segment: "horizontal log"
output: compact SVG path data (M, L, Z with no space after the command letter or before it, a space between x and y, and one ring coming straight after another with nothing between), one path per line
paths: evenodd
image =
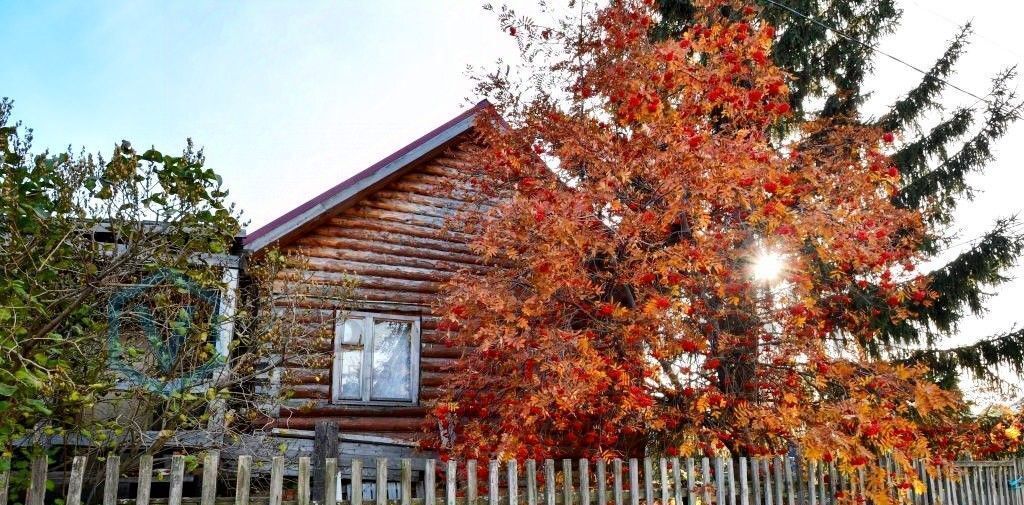
M437 217L416 213L388 210L362 205L358 205L343 214L347 217L352 216L373 219L408 225L412 225L439 230L445 230L445 219L441 217Z
M441 388L435 387L421 387L420 392L420 400L426 402L434 401L438 399L442 396L442 392Z
M309 255L308 268L312 270L318 270L326 272L343 273L408 280L415 280L435 282L446 282L453 276L453 272L433 269L402 266L398 266L388 263L376 262L372 263L325 257L332 251L324 248L303 248L302 253Z
M343 229L325 226L316 230L311 234L297 240L295 246L312 246L343 250L391 255L398 257L450 263L454 270L466 265L483 265L480 257L473 253L467 245L400 234L357 229ZM407 266L418 266L412 263Z
M422 372L442 372L446 371L458 361L450 358L424 357L421 354L420 368Z
M345 294L358 300L377 301L385 301L429 305L435 301L441 284L422 281L414 281L364 276L347 276L341 273L321 272L297 272L285 269L280 275L284 277L274 281L273 288L279 292L300 295L331 298L329 287L342 288L349 281L356 280L356 288ZM309 282L302 281L308 274Z
M413 180L407 180L403 178L388 187L392 190L406 192L428 196L440 196L464 203L472 203L481 200L481 195L476 191L468 191L464 189L455 189Z
M282 368L282 383L289 385L300 385L304 384L317 385L329 385L331 381L331 370L327 368Z
M282 391L288 396L292 398L329 399L330 393L330 384L298 384L282 386Z
M342 228L360 228L379 232L398 233L406 235L452 243L468 243L471 238L467 235L444 230L433 227L402 223L379 218L356 215L351 215L346 213L328 220L329 225Z
M290 417L390 417L423 418L427 413L427 408L422 406L369 406L332 404L321 402L317 402L306 407L290 408L286 407L281 409L279 417L283 418Z
M314 429L316 424L322 421L336 423L340 431L353 432L417 432L421 430L423 420L418 418L373 417L294 417L290 418L280 418L272 421L271 428L306 429Z
M460 347L450 347L440 344L423 343L421 346L421 356L433 358L447 358L452 359L461 358L464 352L464 349Z
M432 205L421 203L411 201L405 198L396 197L384 198L379 193L369 197L360 203L360 207L384 211L399 212L419 215L443 221L458 213L457 208L440 208ZM400 195L410 195L407 193L397 193Z
M445 198L443 196L431 195L423 195L409 192L393 191L386 189L378 192L373 195L374 201L380 201L391 200L395 201L400 200L422 205L428 205L442 212L447 212L467 210L487 210L494 206L483 202L467 202Z
M450 380L452 376L448 373L440 372L427 372L421 370L420 387L431 387L442 386Z

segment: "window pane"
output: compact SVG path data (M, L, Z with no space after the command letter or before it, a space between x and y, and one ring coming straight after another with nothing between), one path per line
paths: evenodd
M413 324L408 321L396 321L376 320L374 326L372 365L371 398L376 399L411 400L411 368L410 355Z
M353 399L357 400L362 399L361 389L360 374L362 366L362 350L346 350L341 352L340 361L341 383L340 394L340 398L345 399Z
M362 343L364 320L362 319L347 319L339 329L340 333L341 341L344 344L358 344Z

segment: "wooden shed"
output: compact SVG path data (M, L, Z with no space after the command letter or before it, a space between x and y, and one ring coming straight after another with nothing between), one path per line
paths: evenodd
M436 334L436 319L430 312L442 283L461 267L479 267L479 259L470 252L466 239L444 229L444 219L468 202L452 186L453 177L475 163L466 144L472 141L472 128L477 114L491 105L483 101L386 158L249 234L244 243L248 255L274 248L306 256L311 275L324 283L350 275L357 283L353 300L344 308L329 300L311 300L309 309L336 315L327 333L332 345L324 347L325 359L319 368L283 368L279 386L293 395L276 414L272 424L280 436L310 437L317 421L336 422L344 442L342 452L381 454L376 446L412 449L421 434L427 403L438 397L446 366L459 356L459 350L446 347Z

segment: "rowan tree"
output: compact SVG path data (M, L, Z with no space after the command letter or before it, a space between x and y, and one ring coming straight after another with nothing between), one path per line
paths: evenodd
M504 71L481 80L481 89L494 99L495 111L477 121L481 171L465 177L488 202L460 215L451 225L472 236L472 247L493 265L485 272L463 272L450 284L439 308L450 343L466 350L433 413L433 441L443 453L516 459L531 457L634 455L644 452L767 455L798 448L811 460L835 461L844 473L864 468L874 500L886 503L885 471L873 462L885 453L905 468L916 457L938 463L953 456L926 435L949 428L962 411L958 398L924 378L925 369L873 359L868 350L883 320L897 325L930 306L937 295L917 272L921 242L931 239L932 225L921 210L894 204L901 176L891 159L893 133L843 117L800 121L784 139L777 136L780 121L793 121L785 75L770 59L775 30L741 2L701 3L700 16L680 37L655 40L646 36L658 17L653 3L620 1L548 28L503 10L505 29L519 41L530 71L513 81ZM769 259L782 266L777 278L758 278L756 267Z

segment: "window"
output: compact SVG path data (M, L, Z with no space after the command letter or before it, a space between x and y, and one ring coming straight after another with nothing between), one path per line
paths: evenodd
M353 402L414 403L418 400L419 372L420 324L418 317L377 315L358 313L349 313L343 316L339 313L335 323L332 401L336 403Z

